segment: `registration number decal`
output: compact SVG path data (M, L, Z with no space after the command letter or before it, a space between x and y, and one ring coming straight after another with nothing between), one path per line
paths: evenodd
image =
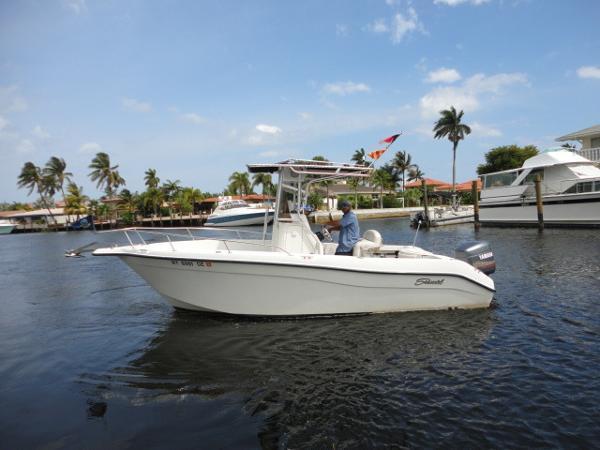
M191 260L185 260L171 259L171 263L174 265L180 265L190 267L195 267L193 266L202 267L212 267L213 263L211 261Z

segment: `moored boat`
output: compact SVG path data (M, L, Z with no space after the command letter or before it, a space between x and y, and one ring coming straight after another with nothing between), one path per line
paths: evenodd
M223 199L212 213L208 217L205 225L209 226L218 227L261 225L264 224L265 220L269 223L273 220L274 210L268 206L258 205L251 205L243 200L239 200Z

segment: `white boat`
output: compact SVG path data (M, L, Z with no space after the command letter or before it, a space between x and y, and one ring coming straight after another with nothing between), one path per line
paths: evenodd
M209 226L218 227L244 226L255 225L263 225L266 219L269 224L273 219L274 209L260 205L251 205L243 200L233 200L229 198L225 198L220 201L214 211L208 217L205 225Z
M466 223L472 223L474 220L474 210L473 206L467 205L454 207L450 206L444 207L434 207L429 209L429 222L431 227L435 227L447 225L452 225ZM423 210L412 214L411 215L410 223L413 228L417 228L420 220L422 226L427 219Z
M94 250L94 256L118 256L177 308L201 311L253 316L301 316L376 313L457 308L480 308L490 306L495 290L494 282L484 271L491 273L495 267L493 255L487 244L470 244L457 250L458 259L433 253L412 245L386 245L377 231L368 229L354 248L352 256L335 256L335 242L322 242L312 230L303 211L311 185L327 179L369 176L372 169L364 166L317 161L290 160L279 163L248 165L250 172L278 172L278 189L272 235L268 238L265 227L262 234L248 239L225 237L198 237L193 234L201 230L213 233L221 231L213 228L187 229L188 237L183 240L174 240L172 234L167 242L148 243L142 236L143 229L124 229L129 244Z
M16 226L17 225L7 220L0 220L0 234L9 234L13 231Z
M591 161L573 152L566 150L558 150L542 153L526 160L521 168L491 173L483 175L483 188L481 192L480 211L480 223L493 225L512 224L522 225L537 224L537 213L534 181L536 176L540 175L543 204L543 218L545 224L561 226L600 226L600 169Z

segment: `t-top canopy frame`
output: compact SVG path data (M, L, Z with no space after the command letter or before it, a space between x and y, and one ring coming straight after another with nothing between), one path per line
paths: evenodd
M273 173L286 168L292 172L297 174L312 175L318 175L324 177L333 177L337 178L352 177L356 177L365 178L370 176L373 168L369 166L345 163L341 163L326 161L320 161L297 159L290 159L279 163L261 164L248 164L247 166L250 173Z

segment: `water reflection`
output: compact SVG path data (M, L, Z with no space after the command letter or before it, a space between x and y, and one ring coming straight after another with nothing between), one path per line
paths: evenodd
M417 313L289 321L242 321L175 312L167 328L156 336L141 356L110 374L113 389L133 388L139 390L135 397L136 403L151 407L154 402L174 401L192 395L206 400L225 396L236 398L245 414L261 417L264 421L257 434L263 447L301 444L368 445L370 438L379 443L387 433L396 434L407 426L403 405L428 394L422 383L447 383L450 390L458 378L465 382L466 368L481 350L494 324L493 310Z

